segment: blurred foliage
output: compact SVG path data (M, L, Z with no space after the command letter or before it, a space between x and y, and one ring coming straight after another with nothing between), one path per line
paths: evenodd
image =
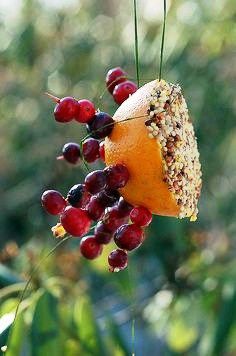
M8 355L68 355L112 355L117 356L130 355L132 347L131 322L135 315L135 342L137 356L156 355L236 355L236 349L236 251L236 207L235 202L236 180L235 80L236 76L234 47L236 35L234 0L181 0L168 2L168 14L164 74L165 79L180 83L183 88L196 129L203 168L203 189L199 210L199 219L195 224L170 218L156 217L149 231L149 236L140 250L131 255L129 271L111 275L107 272L106 255L90 264L80 258L77 241L69 242L44 263L34 276L32 285L21 307L10 341ZM79 141L85 132L78 124L57 125L52 118L53 105L43 94L46 90L58 96L72 95L76 97L93 99L99 108L112 113L116 107L107 93L100 101L99 96L103 93L105 72L110 68L119 65L135 76L133 48L134 43L132 1L93 0L1 0L0 5L0 138L1 146L0 187L2 207L0 218L1 233L0 276L0 346L5 344L20 291L33 268L53 244L49 227L57 221L43 213L40 204L41 192L48 188L55 188L65 194L70 186L81 181L85 173L82 167L71 167L55 159L66 141ZM162 18L162 0L139 0L139 32L141 77L143 83L157 76Z

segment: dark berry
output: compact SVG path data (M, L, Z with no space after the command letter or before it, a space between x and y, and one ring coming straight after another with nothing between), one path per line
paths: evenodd
M109 190L104 190L97 194L98 199L103 206L106 207L110 207L114 205L119 199L120 195L118 191L114 190L115 191Z
M90 137L83 142L82 151L84 159L89 163L91 163L98 159L100 157L99 148L99 141Z
M47 190L42 194L41 201L42 205L47 212L53 215L57 215L61 213L62 213L66 206L66 201L59 191L52 190Z
M78 163L81 155L80 152L80 148L78 144L74 143L68 143L64 145L62 151L64 159L68 162L72 164L74 164Z
M125 186L129 179L129 172L125 165L121 164L115 164L117 165L112 165L105 168L104 170L107 180L107 188L112 189L116 189L114 190L121 188Z
M126 81L115 86L113 93L113 97L116 103L120 105L121 104L131 95L136 92L138 88L136 84L130 81Z
M94 138L98 139L102 139L109 135L111 133L114 126L114 121L112 117L106 113L104 112L98 112L100 113L96 113L92 121L88 124L87 125L87 130L90 135Z
M76 118L75 116L76 121L80 122L81 123L86 123L90 122L93 118L95 114L95 108L94 104L90 101L86 99L83 99L78 101L79 108Z
M101 160L105 162L105 142L104 140L100 142L99 152Z
M132 224L125 224L118 228L119 229L115 232L114 239L114 240L116 244L119 248L124 249L130 251L139 247L143 241L144 239L144 235L143 231L139 226Z
M108 244L111 240L113 236L113 234L109 231L108 230L106 226L103 221L99 221L96 226L95 228L94 235L97 242L101 244Z
M92 259L91 260L96 258L100 255L101 255L103 249L102 245L98 243L94 237L95 236L86 236L82 238L80 244L80 251L83 256L88 259Z
M100 170L95 170L87 175L85 178L85 184L86 188L91 194L95 194L101 191L105 188L106 182L106 177L104 171Z
M91 219L95 221L99 220L103 215L105 210L105 208L100 202L97 196L92 196L88 204L86 209Z
M128 221L128 218L126 217L120 216L117 206L114 206L107 211L103 218L103 221L105 225L107 230L113 233L117 230L118 226L119 227Z
M120 213L121 216L129 216L131 211L133 208L133 206L126 201L123 197L121 197L118 203L118 209Z
M108 269L112 272L118 272L126 268L128 263L128 257L126 252L122 250L118 249L116 249L111 252L108 257L108 261L110 268Z
M114 89L116 85L127 80L127 74L122 68L118 67L114 68L113 68L108 71L106 77L106 84L108 91L112 94Z
M138 206L140 207L134 207L130 213L130 218L133 223L141 227L143 227L147 226L151 223L152 219L152 213L146 208L142 206Z
M70 204L71 205L78 208L85 208L90 200L91 196L91 195L86 189L84 184L76 184L78 185L74 185L69 191L67 197L67 199Z
M77 100L72 97L67 97L60 99L60 102L55 106L54 113L55 120L59 122L63 122L65 123L70 121L76 117L78 113L79 109L79 105L77 101Z
M91 223L91 220L88 215L86 211L79 208L68 206L64 211L61 216L61 223L64 228L67 232L73 236L77 237L81 237L89 231Z

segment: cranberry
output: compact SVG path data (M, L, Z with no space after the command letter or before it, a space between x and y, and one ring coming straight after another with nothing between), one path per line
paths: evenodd
M57 215L61 213L62 213L66 206L66 201L59 191L51 190L47 190L42 194L41 201L42 205L48 213L52 214L53 215Z
M93 118L95 114L95 108L94 104L90 101L86 99L83 99L78 101L79 109L75 118L76 120L77 121L81 123L86 123L90 122Z
M126 217L124 216L129 216L131 211L133 208L133 206L126 201L123 197L121 197L118 203L118 209L120 213L120 215Z
M97 194L98 199L103 206L106 207L110 207L114 205L118 200L120 196L119 192L114 190L115 191L108 190L104 190Z
M100 157L99 148L99 141L90 137L83 142L82 151L84 158L88 163L91 163L98 159Z
M101 244L108 244L111 240L113 235L107 228L103 221L99 221L96 226L95 229L94 235L97 242Z
M70 204L71 205L78 208L85 208L89 201L90 201L91 195L86 189L84 184L79 184L72 186L72 187L69 191L67 197L67 199Z
M94 138L98 139L102 139L109 135L111 133L114 126L114 121L112 117L106 113L104 112L98 112L100 113L96 113L92 121L87 124L87 130L90 135Z
M88 259L92 259L91 260L96 258L100 255L101 255L103 249L102 245L98 243L94 237L95 236L86 236L82 238L80 244L80 251L83 256Z
M143 241L144 240L144 236L143 231L140 227L134 224L125 224L118 228L119 229L115 232L114 239L114 240L116 244L119 248L124 249L130 251L139 247Z
M106 177L104 171L100 170L95 170L87 175L85 178L85 184L86 188L91 194L95 194L101 191L105 188L106 182Z
M63 122L65 123L70 121L76 117L78 113L79 109L79 106L77 100L72 97L65 97L61 99L60 99L59 103L55 106L54 113L55 120L59 122Z
M104 213L105 209L105 208L100 202L97 196L92 196L89 203L88 202L87 209L86 207L88 213L92 220L96 221L100 219Z
M129 220L125 217L120 216L119 210L118 210L117 206L115 206L111 208L110 209L108 212L107 211L103 218L103 221L108 231L112 232L116 232L114 231L118 230L116 229Z
M136 92L138 88L136 84L131 81L126 81L115 86L113 93L113 97L116 103L120 105L121 104L131 95Z
M108 261L110 268L108 269L112 272L117 272L126 268L128 263L128 257L126 252L120 249L116 249L111 252L108 257Z
M118 67L114 68L113 68L108 71L106 77L106 84L107 88L112 95L114 89L116 85L127 80L127 74L122 68Z
M105 141L101 141L100 143L99 152L101 160L105 162Z
M62 150L63 156L64 159L68 162L72 164L74 164L78 163L81 155L80 152L80 148L78 144L74 143L68 143L64 145Z
M86 211L79 208L68 206L64 211L61 216L61 223L64 228L67 232L73 236L80 237L88 232L90 228L91 222L91 220L88 215Z
M141 227L147 226L151 223L152 219L152 215L150 211L146 208L142 206L138 206L140 207L134 207L130 213L130 218L133 223Z
M107 180L107 188L112 189L117 189L121 188L125 186L129 179L129 174L128 170L125 165L121 164L115 164L117 165L112 165L105 168L104 170Z

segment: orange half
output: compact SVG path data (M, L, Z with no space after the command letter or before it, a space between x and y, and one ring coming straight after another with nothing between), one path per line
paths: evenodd
M145 123L150 117L150 107L153 103L153 96L157 91L161 83L155 80L140 88L121 105L115 113L113 117L116 123L110 136L105 139L105 160L107 165L122 163L128 168L131 177L125 187L120 190L121 195L131 204L135 206L141 205L146 207L154 214L178 217L181 213L181 204L178 204L178 200L175 191L171 191L170 186L165 180L167 166L163 154L163 148L158 137L154 137L150 130L149 132ZM157 115L159 119L168 114L161 109L158 102L160 113L155 114L151 114L154 120ZM167 94L163 94L164 102L170 98ZM166 82L161 81L165 87ZM168 113L172 116L175 114ZM158 101L158 97L154 100Z

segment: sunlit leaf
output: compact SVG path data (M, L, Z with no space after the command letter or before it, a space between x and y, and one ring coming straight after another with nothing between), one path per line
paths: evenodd
M101 335L95 320L91 303L88 297L83 296L75 303L74 312L74 320L77 327L77 331L80 342L86 356L91 354L95 356L106 355L103 345Z
M169 346L173 351L181 353L186 351L196 342L198 335L198 331L194 326L190 326L185 323L183 319L175 319L177 320L173 320L169 327L167 338L167 341Z

